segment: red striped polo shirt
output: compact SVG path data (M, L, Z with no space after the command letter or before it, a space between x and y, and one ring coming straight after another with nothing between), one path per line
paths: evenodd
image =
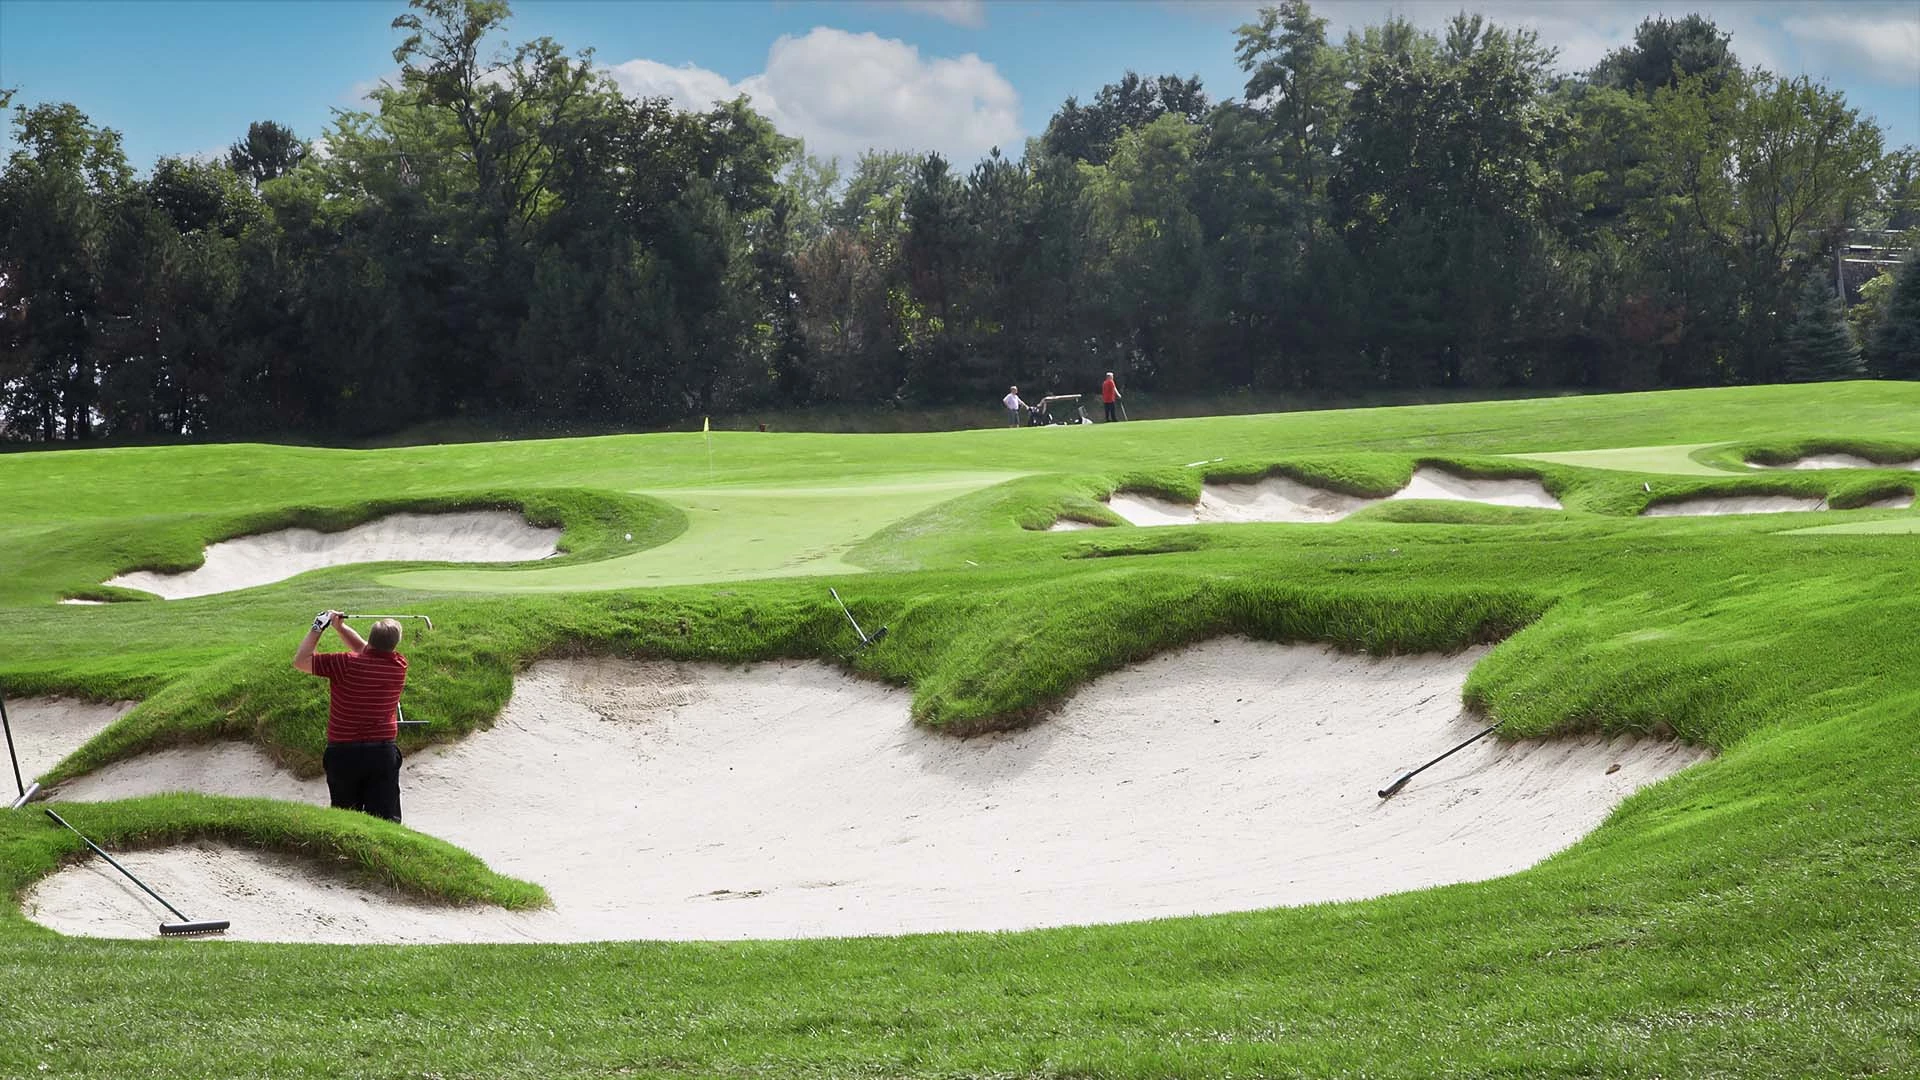
M332 686L326 736L328 743L390 741L397 738L397 706L405 684L408 660L397 652L378 652L370 649L360 653L346 652L315 654L312 658L313 674L327 678Z

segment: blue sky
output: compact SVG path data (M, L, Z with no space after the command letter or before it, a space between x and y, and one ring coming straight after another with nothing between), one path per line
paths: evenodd
M865 147L942 150L964 163L996 144L1016 152L1069 94L1087 97L1128 69L1200 75L1215 98L1237 95L1244 77L1232 62L1233 30L1261 5L1240 0L1040 3L945 0L650 2L623 0L518 0L509 33L516 40L547 34L573 50L589 46L630 93L665 93L691 106L744 91L788 133L803 137L816 152L850 155ZM213 153L240 136L253 120L275 119L309 138L319 134L335 108L351 107L365 89L393 72L391 19L405 9L399 0L0 0L0 85L20 88L19 101L68 100L123 135L132 162L143 169L160 155ZM1464 6L1505 24L1529 24L1562 50L1562 67L1583 68L1629 36L1647 14L1703 11L1728 31L1742 59L1827 81L1883 125L1892 144L1920 143L1920 1L1795 3L1723 0L1674 5L1596 0L1526 3L1515 0L1348 0L1315 5L1339 33L1397 12L1434 26Z

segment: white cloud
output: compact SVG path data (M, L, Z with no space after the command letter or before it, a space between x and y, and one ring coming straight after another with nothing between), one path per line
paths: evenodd
M977 29L986 26L987 16L984 0L899 0L900 6L908 10L934 17L958 26Z
M1857 65L1866 68L1864 73L1877 80L1914 86L1920 85L1920 8L1914 8L1904 16L1897 14L1823 12L1813 16L1792 16L1782 21L1783 30L1793 36L1813 61L1831 69L1843 69Z
M1521 0L1329 0L1313 5L1316 13L1329 20L1329 35L1337 41L1347 30L1376 24L1399 13L1423 28L1438 30L1459 10L1482 14L1499 25L1535 28L1544 44L1559 48L1558 68L1570 72L1587 70L1612 49L1629 44L1642 19L1661 16L1677 19L1698 12L1729 34L1732 47L1743 63L1783 74L1804 74L1836 83L1854 78L1908 87L1920 76L1920 9L1907 0L1837 0L1792 7L1770 0L1566 0L1555 3ZM1218 3L1207 0L1169 0L1177 8L1240 22L1254 19L1263 0Z
M348 90L345 96L347 107L355 109L363 109L370 105L369 95L383 86L397 86L400 81L401 69L396 66L382 75L356 82Z
M975 55L924 58L916 47L895 39L819 27L802 37L782 36L770 49L764 71L735 83L715 72L690 65L675 67L647 59L631 60L608 69L623 91L633 96L666 96L684 108L697 109L743 94L785 134L805 139L811 153L849 159L868 149L938 151L964 167L996 145L1017 152L1022 140L1017 92L992 64Z

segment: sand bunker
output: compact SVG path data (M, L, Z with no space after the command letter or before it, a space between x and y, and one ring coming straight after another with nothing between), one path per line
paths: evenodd
M1756 467L1763 468L1797 470L1848 469L1892 469L1920 471L1920 459L1893 463L1879 463L1857 455L1842 453L1824 453L1805 456L1780 465L1762 465L1754 463Z
M1722 496L1695 498L1649 505L1642 512L1643 517L1728 515L1816 511L1826 509L1825 499L1783 495L1756 495L1752 496Z
M1275 474L1254 483L1211 483L1204 485L1198 504L1186 504L1138 493L1115 493L1109 500L1110 509L1130 523L1144 526L1208 523L1249 522L1323 523L1337 521L1383 499L1352 496L1315 487ZM1481 502L1496 505L1560 509L1561 505L1536 479L1492 480L1463 477L1432 468L1417 469L1406 487L1386 498L1391 500L1422 499Z
M6 700L5 705L22 777L30 780L46 772L133 708L136 702L96 703L64 698L22 698Z
M1071 519L1061 518L1052 523L1046 531L1055 532L1083 531L1104 527L1093 523Z
M138 571L111 578L104 584L141 590L169 599L208 595L271 583L321 568L361 563L404 561L471 562L514 562L538 560L555 554L561 530L530 526L520 514L508 511L477 511L439 514L395 514L336 533L324 533L308 529L290 529L218 542L207 547L202 567L179 575Z
M196 917L233 918L235 936L288 940L469 941L802 937L1083 924L1353 898L1506 874L1529 866L1587 833L1627 794L1702 757L1698 751L1669 742L1589 739L1506 745L1485 739L1424 774L1392 801L1379 801L1374 790L1478 729L1458 705L1464 677L1480 653L1372 659L1316 648L1222 639L1157 658L1089 684L1056 714L1027 731L960 741L908 725L909 694L808 663L767 663L748 669L622 662L546 662L525 673L494 729L408 759L402 778L408 824L467 848L500 871L545 885L556 907L531 913L432 907L322 880L302 862L199 845L137 854L128 863ZM179 788L324 801L322 784L289 778L248 745L180 749L117 765L63 786L60 798L111 798ZM64 932L147 937L160 917L148 901L81 862L35 885L24 902L30 917Z

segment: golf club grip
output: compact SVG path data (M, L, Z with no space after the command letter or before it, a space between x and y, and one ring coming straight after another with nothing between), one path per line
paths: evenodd
M183 922L192 921L128 870L104 850L50 808L44 808L46 814L80 838L88 847Z

